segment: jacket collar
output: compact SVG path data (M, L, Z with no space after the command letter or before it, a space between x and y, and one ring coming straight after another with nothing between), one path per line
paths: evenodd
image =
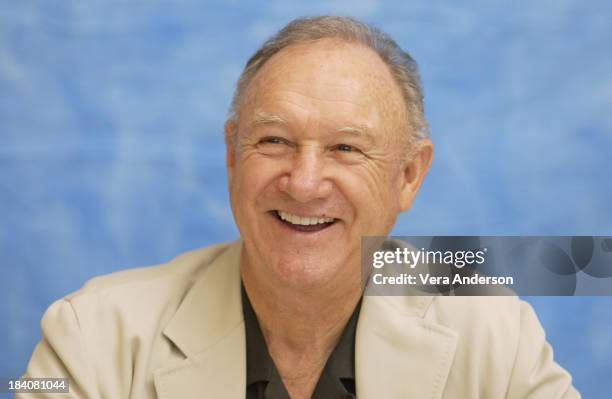
M425 314L434 297L400 296L387 296L365 295L363 302L356 337L356 380L358 397L367 399L376 398L396 398L409 399L426 398L437 399L442 397L455 352L458 335L455 331L424 318Z
M239 264L242 243L238 241L230 245L214 258L201 272L163 333L187 358L180 363L154 371L155 388L160 399L180 398L184 399L199 398L244 398L246 377L246 359L245 336L241 304Z
M246 356L245 333L241 301L239 264L242 244L239 240L222 251L198 277L163 333L187 357L180 364L162 368L154 372L155 386L160 399L221 397L233 399L244 399L246 386ZM453 359L458 335L455 331L423 318L434 297L412 296L388 296L366 295L363 299L356 334L356 380L358 397L363 399L384 398L441 398Z

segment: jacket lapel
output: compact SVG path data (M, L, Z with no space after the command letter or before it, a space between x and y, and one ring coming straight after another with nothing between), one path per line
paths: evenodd
M228 247L200 274L167 327L163 332L187 358L177 365L156 370L154 374L155 388L160 399L179 398L183 399L198 398L245 398L246 358L245 337L241 298L239 269L241 242L237 242Z
M440 399L443 393L454 356L458 335L455 331L441 325L425 320L424 315L433 298L420 296L381 296L369 295L364 297L356 334L356 373L357 397L361 399L374 399L378 398L395 399Z
M160 399L218 398L243 399L245 394L246 368L245 335L241 301L240 275L239 271L241 242L237 242L225 249L198 277L164 332L186 358L178 364L156 370L154 374L155 388ZM384 399L441 398L453 359L457 341L457 332L423 318L433 298L418 296L388 296L366 295L363 300L356 335L356 372L357 392L359 399Z

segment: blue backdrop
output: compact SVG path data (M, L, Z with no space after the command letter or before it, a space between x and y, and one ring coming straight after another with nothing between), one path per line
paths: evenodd
M0 376L20 376L40 335L39 320L45 308L54 300L78 288L90 277L116 270L167 261L180 252L237 237L227 200L222 127L234 84L247 58L263 40L296 16L329 13L357 16L384 29L415 57L421 66L426 95L426 106L436 150L433 166L414 208L399 219L395 234L554 235L612 235L612 48L612 2L604 0L427 1L276 0L257 3L234 1L44 1L3 1L0 15ZM612 390L612 298L529 298L542 320L560 363L574 374L576 386L589 398L607 398Z

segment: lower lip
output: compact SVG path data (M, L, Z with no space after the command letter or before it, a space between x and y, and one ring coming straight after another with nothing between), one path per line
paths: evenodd
M335 221L330 223L311 225L298 225L290 223L281 219L278 215L276 211L272 211L271 213L274 218L283 225L288 228L294 231L302 233L315 233L326 230L332 226L337 222Z

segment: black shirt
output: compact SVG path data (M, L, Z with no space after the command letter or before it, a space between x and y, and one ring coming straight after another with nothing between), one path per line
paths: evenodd
M270 355L256 316L248 297L243 286L242 291L243 312L245 322L247 365L246 399L289 399L289 395L279 375L275 365ZM352 399L356 398L355 391L354 348L356 328L361 302L359 302L347 324L338 343L328 359L313 393L312 399Z

